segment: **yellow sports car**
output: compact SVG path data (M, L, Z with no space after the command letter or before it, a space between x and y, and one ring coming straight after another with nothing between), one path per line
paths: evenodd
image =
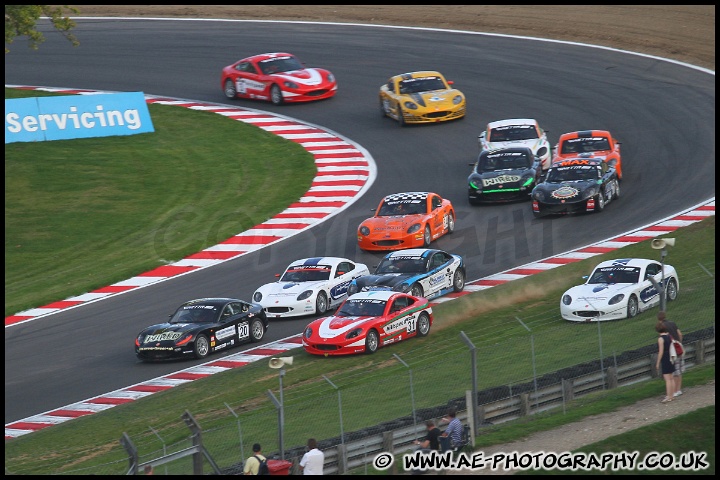
M383 117L387 116L398 121L400 127L412 123L431 123L463 118L466 112L466 102L464 94L451 86L453 82L447 81L443 75L436 71L419 71L401 74L391 77L380 89L379 95L380 109Z

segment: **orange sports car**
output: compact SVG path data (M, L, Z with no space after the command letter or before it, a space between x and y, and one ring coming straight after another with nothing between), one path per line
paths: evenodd
M373 251L383 251L422 247L427 248L432 241L446 234L454 232L455 226L455 213L451 202L435 193L423 192L405 192L392 194L384 197L375 211L375 215L362 222L358 229L358 245L362 250Z
M602 130L585 130L566 133L561 135L557 144L554 149L553 163L557 161L575 158L594 158L601 159L616 169L618 180L622 179L622 166L620 148L620 144L608 131Z

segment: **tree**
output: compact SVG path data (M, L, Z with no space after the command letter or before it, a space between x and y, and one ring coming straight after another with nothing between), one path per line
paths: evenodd
M48 18L54 27L58 31L75 46L79 45L77 38L71 33L71 29L75 27L75 22L63 14L65 9L70 13L79 13L78 9L65 5L58 6L44 5L5 5L5 54L9 52L7 45L12 43L19 36L27 36L29 40L29 48L37 50L40 43L45 41L43 34L36 29L37 20L42 16Z

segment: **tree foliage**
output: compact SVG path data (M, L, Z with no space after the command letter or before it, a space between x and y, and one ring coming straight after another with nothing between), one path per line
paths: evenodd
M75 22L63 14L66 9L70 13L79 13L76 8L65 5L5 5L5 54L9 52L8 46L18 37L27 36L30 48L37 50L40 43L45 41L44 35L35 28L40 17L47 17L53 27L75 46L79 45L79 40L70 32L75 26Z

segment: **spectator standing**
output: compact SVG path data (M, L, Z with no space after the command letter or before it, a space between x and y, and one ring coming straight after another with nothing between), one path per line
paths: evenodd
M676 397L682 395L681 385L682 387L682 375L685 369L684 354L676 357L674 364L673 380L674 382L674 392L673 396ZM668 332L674 340L682 343L683 337L681 330L677 327L676 323L666 319L666 314L663 310L658 313L658 320L663 321L667 328Z
M427 435L421 440L416 440L414 444L418 445L420 450L427 451L434 450L438 451L440 449L439 438L441 434L440 430L435 424L433 420L429 420L425 422L427 430Z
M245 462L243 470L244 475L258 475L259 468L260 466L260 462L266 460L266 456L262 455L261 449L261 445L259 443L255 443L252 448L253 455L248 458Z
M658 341L658 351L656 363L656 370L662 373L663 378L665 382L666 393L662 403L672 402L675 389L673 377L674 366L670 358L670 349L672 346L672 338L668 332L666 325L663 321L658 321L655 328L659 334Z
M443 418L444 421L449 423L442 435L440 436L444 437L449 437L451 446L453 448L461 443L463 428L462 424L456 416L456 408L450 408L446 417Z
M302 457L299 464L300 468L303 472L303 475L323 475L324 461L324 453L317 448L317 442L315 438L309 438L307 444L308 451Z

